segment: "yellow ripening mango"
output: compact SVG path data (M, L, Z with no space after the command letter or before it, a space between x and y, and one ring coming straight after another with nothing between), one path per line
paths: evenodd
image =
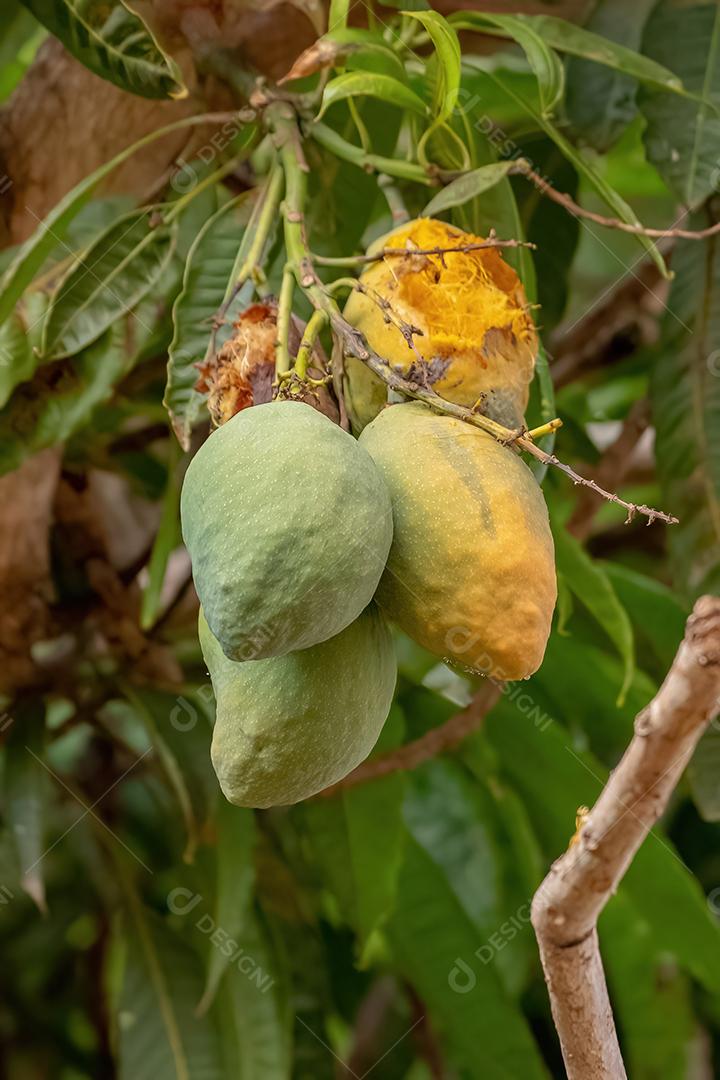
M437 414L421 403L389 405L364 429L359 441L374 460L389 489L393 507L394 535L387 564L375 599L387 615L416 642L448 661L504 681L528 677L541 666L557 594L553 544L544 497L533 475L519 457L488 434L457 419Z
M345 319L362 332L372 349L414 381L431 386L443 399L473 407L511 428L520 425L526 408L537 350L537 336L521 281L496 247L439 255L388 255L367 267L359 280L364 291L353 291L344 310ZM370 255L388 247L412 251L480 243L483 239L431 218L420 218L400 227L372 245ZM386 401L386 385L360 361L348 355L345 361L344 391L354 432L359 433L378 413ZM413 337L417 353L412 350L398 326L399 319L423 332Z

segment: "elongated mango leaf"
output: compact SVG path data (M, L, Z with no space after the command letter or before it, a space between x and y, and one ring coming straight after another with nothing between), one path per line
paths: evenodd
M700 814L705 821L714 822L720 821L720 725L716 717L709 729L705 732L698 745L688 768L688 776L693 798Z
M658 957L646 923L625 896L619 895L600 917L599 930L602 956L618 1026L623 1034L623 1053L629 1076L636 1080L686 1080L690 1066L695 1025L689 981L666 957Z
M168 476L162 503L161 517L148 565L148 581L143 590L140 619L141 630L147 631L153 626L159 615L162 591L170 555L181 543L179 516L180 483L177 471L179 451L175 442L171 442L168 454Z
M254 839L254 821L252 811L236 807L221 798L216 816L217 832L217 850L216 857L217 875L215 909L215 923L223 929L227 937L235 941L245 941L252 918L250 908L254 877L252 850ZM197 1010L204 1013L212 1004L223 976L229 969L227 954L215 947L209 954L205 989Z
M185 117L152 132L135 142L87 176L60 200L18 252L3 276L0 286L0 324L4 321L49 254L63 237L69 224L89 199L93 191L102 180L138 150L165 135L184 128L226 120L227 114L207 114L203 116Z
M542 113L546 116L551 115L556 105L563 98L565 78L564 68L559 58L532 22L520 16L506 15L483 14L480 18L485 25L485 32L498 33L502 36L512 38L521 46L526 56L530 67L537 79ZM463 16L459 16L458 21L462 25Z
M557 631L551 634L541 669L533 679L534 687L542 691L542 707L551 716L572 717L572 730L584 732L589 746L602 760L611 761L619 759L632 736L635 717L656 692L660 682L648 677L644 671L635 668L622 702L618 704L618 689L625 680L624 661L609 647L603 648L589 642L587 622L593 618L581 604L575 601L575 616L569 620L569 628L562 635ZM593 684L593 694L587 694L588 683Z
M575 137L602 153L613 146L622 133L637 114L638 108L637 100L638 80L631 74L576 56L569 56L566 65L566 84L565 111ZM602 0L591 14L585 28L613 42L640 51L644 26L657 0L636 0L632 5L623 0Z
M59 280L51 297L44 325L41 352L43 361L75 355L93 342L113 324L118 317L137 305L161 277L173 255L176 239L176 227L153 226L153 208L145 208L122 216L100 235L77 259Z
M143 725L180 808L187 838L183 857L186 862L192 862L199 839L200 830L209 813L210 793L214 787L209 760L210 733L205 715L198 712L194 724L176 723L178 698L158 690L133 687L126 683L122 686L124 694Z
M20 81L31 63L38 48L46 35L45 29L39 26L30 13L20 5L19 0L5 0L3 8L3 33L0 45L0 102L6 100Z
M481 166L453 180L436 195L424 208L423 215L432 216L454 207L461 206L490 189L507 177L515 165L514 161L502 161Z
M127 915L118 929L115 947L122 958L121 984L115 1006L118 1034L119 1077L123 1080L195 1080L222 1080L221 1045L215 1017L195 1015L195 1006L202 991L202 969L196 951L178 935L172 932L156 914L143 906L131 885L128 891Z
M330 0L328 15L328 33L346 26L348 18L350 4L350 0Z
M605 572L559 522L553 521L553 527L558 571L562 576L576 598L584 605L605 631L617 650L623 662L624 669L623 680L618 692L618 703L622 704L633 676L635 665L633 632L627 613L620 603L610 581Z
M716 593L720 590L720 245L715 237L702 245L689 241L678 247L673 258L675 275L664 320L660 345L651 380L651 399L656 436L656 456L664 506L681 520L667 531L675 587L690 601L705 592Z
M514 848L512 858L508 859L508 840L488 784L477 769L475 779L455 761L438 760L426 764L410 774L403 815L410 833L444 875L466 914L476 927L480 942L489 940L510 914L527 905L527 868L508 865L517 861L521 852ZM535 948L530 925L526 923L498 954L496 961L497 971L507 991L515 995L523 988ZM537 887L541 877L535 876L531 889Z
M643 94L640 100L641 108L647 122L644 137L648 158L684 205L694 209L709 195L717 192L720 185L720 117L711 105L720 106L720 7L713 3L675 3L670 0L661 0L648 20L643 40L643 49L650 56L662 61L668 60L682 77L685 85L702 97L700 101L688 101L662 94Z
M119 0L32 0L21 1L65 46L72 55L94 73L127 91L147 98L184 97L188 94L178 67L174 60L162 51L145 23Z
M685 623L689 611L667 585L618 563L607 562L601 564L612 584L616 594L631 619L636 640L639 645L646 642L653 655L644 654L642 660L647 671L656 673L658 680L665 677L684 635Z
M642 82L669 93L688 95L680 77L670 69L650 58L607 38L554 16L546 15L531 16L527 15L497 16L463 11L450 17L451 23L457 27L512 38L522 29L531 30L551 48L601 64L632 76Z
M548 866L567 846L575 828L575 816L580 805L592 806L608 779L608 771L591 753L576 750L569 733L556 715L552 724L535 724L522 698L505 696L485 719L485 735L470 738L487 738L499 757L502 771L523 799L545 851ZM617 891L629 898L648 927L655 956L672 953L684 969L696 977L714 994L720 989L720 926L715 924L699 884L660 829L656 827L640 848ZM525 684L525 695L534 700L534 679Z
M125 325L120 321L92 346L75 359L72 368L65 362L42 367L31 381L17 388L11 400L0 413L0 474L13 470L30 454L63 441L89 420L97 406L111 395L114 386L127 371L133 359L126 354Z
M358 931L362 962L366 961L373 932L383 925L395 903L399 867L404 834L401 811L403 791L402 776L393 775L343 793L340 808L335 801L308 803L304 810L315 854L330 888L337 898L343 917Z
M287 1002L287 976L268 940L269 935L257 915L250 910L246 918L239 951L231 960L213 1011L219 1015L224 1067L223 1076L248 1080L289 1080L293 1072L291 1057L292 1049L292 1019Z
M405 835L402 823L401 809L404 791L404 778L399 773L382 778L370 785L361 785L344 793L342 798L357 916L357 925L363 949L368 947L372 934L384 924L395 904L397 891L397 881ZM382 857L377 857L382 848Z
M530 1080L546 1080L548 1074L522 1013L506 995L494 966L483 959L478 950L485 942L479 940L476 926L470 921L444 875L416 842L408 838L399 881L398 908L387 929L397 962L425 1004L432 1024L461 1075L470 1079L499 1080L521 1076Z
M329 1047L333 1045L332 1020L333 985L331 972L333 942L326 939L319 927L300 921L289 921L273 918L270 922L269 931L276 943L276 952L281 963L281 976L287 984L286 1010L292 1022L292 1075L297 1080L303 1077L314 1080L338 1080L338 1061Z
M236 261L249 221L254 195L243 194L223 207L209 219L198 234L189 252L184 272L182 289L173 306L173 337L168 354L167 381L164 402L180 445L187 451L192 427L199 417L205 400L203 395L194 389L198 376L196 365L205 358L212 332L212 320L221 306L231 282ZM228 321L225 327L218 329L217 344L221 346L231 329Z
M31 377L37 364L27 333L26 323L19 312L13 312L8 320L0 326L0 409L6 404L14 388L20 383Z
M44 876L42 861L46 850L45 835L47 813L48 775L42 763L44 737L45 709L41 699L36 698L31 704L16 707L11 718L4 714L4 723L10 722L11 726L5 752L3 791L7 822L21 872L20 881L22 887L42 912L46 911Z
M316 119L320 119L331 105L339 101L364 95L377 98L388 104L422 115L427 115L427 105L415 92L399 80L384 74L361 71L355 71L340 75L328 82L324 90L321 109Z
M583 175L606 203L616 217L628 224L637 225L641 224L632 209L621 196L607 181L586 156L579 152L560 131L556 125L533 109L530 103L520 98L507 80L491 72L483 72L469 57L466 62L471 69L478 73L482 73L515 102L517 106L531 117L560 150L577 171ZM664 276L668 278L669 272L665 262L656 245L648 237L638 234L636 238L641 247L649 254Z
M460 45L456 31L442 15L433 11L406 11L404 14L419 21L425 28L436 50L437 71L433 89L433 112L436 122L442 122L450 116L457 104L461 79L461 54Z

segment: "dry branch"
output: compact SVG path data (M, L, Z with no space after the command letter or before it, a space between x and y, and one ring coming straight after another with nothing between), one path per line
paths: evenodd
M627 223L618 218L602 215L584 208L568 195L555 189L548 180L532 169L529 163L523 159L519 159L509 171L527 177L541 193L573 215L593 222L602 226L635 235L661 239L684 239L701 241L720 233L720 221L705 228L697 230L689 230L677 227L670 227L665 229L644 226L639 223Z
M596 927L599 916L653 825L660 817L700 737L720 705L720 598L707 596L699 599L687 623L685 636L666 679L653 700L636 718L634 737L567 852L556 861L533 899L532 920L537 936L555 1022L569 1080L620 1080L626 1076L604 977Z
M343 340L348 352L362 361L392 389L423 402L436 410L483 429L500 441L526 452L545 465L554 467L565 473L574 483L588 488L608 501L615 503L626 510L628 523L638 514L648 517L648 525L660 519L668 524L677 524L679 520L675 516L644 504L634 504L603 488L595 480L584 477L553 454L548 453L535 444L527 431L512 432L483 415L441 397L431 387L423 387L405 378L385 360L371 349L362 334L353 327L336 311L329 311L329 317L333 330Z
M628 414L617 437L605 451L593 473L593 479L600 485L621 484L626 477L638 444L650 425L651 416L648 398L642 398L635 402ZM567 525L568 531L578 539L584 540L590 535L595 518L602 504L587 487L583 487Z

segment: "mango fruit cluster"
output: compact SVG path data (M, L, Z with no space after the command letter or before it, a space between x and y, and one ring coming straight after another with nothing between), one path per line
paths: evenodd
M369 754L388 715L397 674L390 629L372 601L386 564L392 537L392 510L388 490L370 455L347 433L309 405L301 402L272 402L243 410L212 434L192 460L184 480L181 503L183 537L191 557L195 584L201 603L199 639L213 684L217 706L212 748L213 763L226 798L237 805L259 807L296 802L341 779Z
M542 662L556 597L553 543L544 499L535 478L516 453L478 428L414 402L390 404L375 389L372 372L347 366L345 379L357 439L305 402L281 401L255 405L236 414L209 437L187 469L181 500L182 527L201 604L198 634L218 702L211 757L225 797L241 806L265 807L299 801L342 779L371 752L388 713L397 676L389 621L446 662L504 681L529 677ZM443 255L438 265L427 248L480 242L441 223L420 221L393 234L382 243L412 248L412 258L387 256L362 276L373 281L366 294L353 294L345 313L377 351L412 378L433 380L440 395L471 406L479 395L507 420L521 420L534 361L535 340L519 281L491 248ZM422 325L423 372L394 324L383 319L383 297L414 326ZM472 256L467 284L453 260Z

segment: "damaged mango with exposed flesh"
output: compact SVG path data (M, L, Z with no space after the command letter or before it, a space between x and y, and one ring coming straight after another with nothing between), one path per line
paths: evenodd
M477 248L484 240L442 222L428 218L409 222L377 241L369 250L371 255L389 248L401 253L388 255L369 265L360 278L361 291L351 293L343 316L363 334L371 348L409 380L432 388L438 395L454 403L472 407L510 428L519 427L525 411L539 342L521 281L496 247ZM379 412L387 400L387 387L364 363L351 356L346 356L344 386L347 406L355 432L360 432ZM413 336L412 350L398 323L421 331ZM467 250L423 255L431 249L463 248Z

